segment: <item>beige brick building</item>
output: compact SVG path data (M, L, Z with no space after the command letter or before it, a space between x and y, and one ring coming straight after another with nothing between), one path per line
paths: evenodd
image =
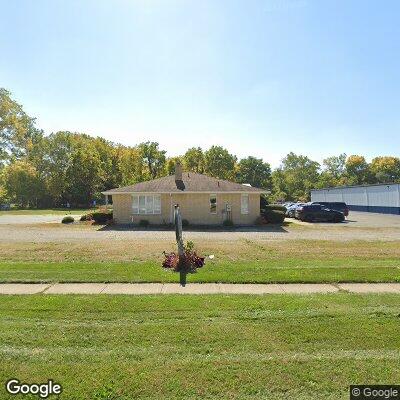
M118 224L137 224L141 220L148 220L150 224L159 225L172 223L174 205L179 204L182 218L187 220L191 225L220 225L226 220L230 220L236 225L253 225L260 212L260 194L269 192L262 189L214 178L191 172L182 172L182 167L178 164L174 175L156 179L151 181L143 182L130 186L112 189L102 193L107 196L112 196L114 219Z

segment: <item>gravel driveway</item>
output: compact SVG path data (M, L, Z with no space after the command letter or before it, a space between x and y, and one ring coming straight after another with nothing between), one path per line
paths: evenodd
M339 224L318 224L296 223L282 227L267 227L260 229L237 229L233 231L208 231L188 230L184 232L185 240L205 240L228 241L242 240L246 239L259 241L304 239L345 241L350 240L384 240L393 241L400 240L400 216L362 213L353 212L347 222ZM119 240L131 240L137 242L148 239L174 241L174 231L152 230L140 230L127 227L111 227L105 228L81 224L67 225L51 222L60 222L63 216L0 216L0 242L59 242Z

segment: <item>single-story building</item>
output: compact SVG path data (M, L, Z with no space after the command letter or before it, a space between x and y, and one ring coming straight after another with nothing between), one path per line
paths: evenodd
M345 186L311 190L311 200L316 202L320 201L345 202L351 211L360 211L391 214L400 214L400 184L396 183L385 183L383 184L360 185L352 186Z
M253 225L260 214L260 195L268 192L266 190L215 178L192 172L183 172L181 165L177 164L173 175L110 190L102 192L107 198L112 195L113 207L113 214L115 222L121 224L137 224L141 220L148 220L150 224L158 225L172 223L174 205L179 204L182 218L194 225L220 225L226 220L230 220L236 225Z

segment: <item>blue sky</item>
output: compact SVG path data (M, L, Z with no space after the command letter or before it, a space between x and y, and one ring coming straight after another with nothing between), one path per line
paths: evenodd
M157 141L174 156L193 146L223 145L240 157L251 155L263 158L274 166L290 151L307 155L319 161L326 156L342 153L362 154L370 158L379 155L399 155L400 107L400 2L363 0L267 0L261 1L185 0L42 0L18 1L0 0L2 19L0 26L0 86L9 89L30 115L37 116L38 125L48 133L59 130L79 131L130 145L146 140Z

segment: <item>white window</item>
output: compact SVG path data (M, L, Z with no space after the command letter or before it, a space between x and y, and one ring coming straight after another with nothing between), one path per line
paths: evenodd
M241 197L241 214L248 214L249 212L249 195L247 194L242 194Z
M132 199L132 210L133 214L143 215L148 214L161 214L161 195L134 195Z
M216 194L210 194L210 213L212 214L216 214L217 212L217 199Z

